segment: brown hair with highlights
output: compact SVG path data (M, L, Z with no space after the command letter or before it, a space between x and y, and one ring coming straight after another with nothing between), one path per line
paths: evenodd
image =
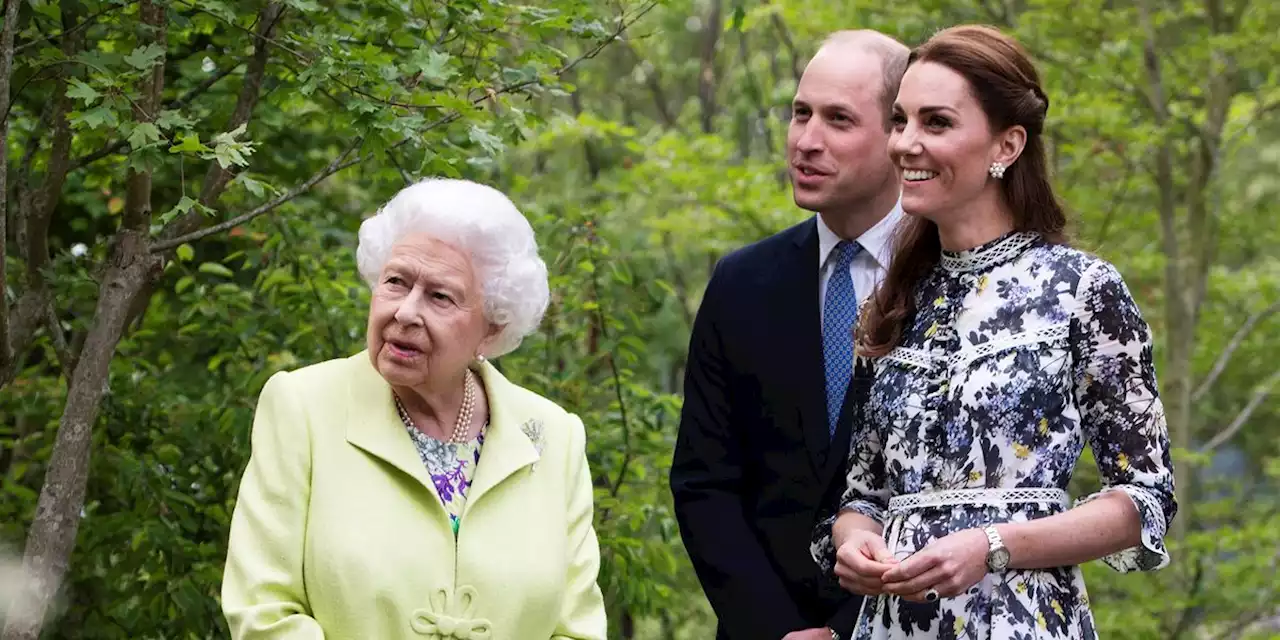
M907 65L930 61L947 67L964 77L986 116L992 130L997 132L1021 125L1027 132L1025 148L1000 181L1003 196L1012 212L1015 230L1039 233L1051 242L1065 243L1066 213L1053 193L1042 135L1049 102L1040 85L1039 75L1026 52L1018 42L993 27L975 25L963 25L942 30L912 52ZM858 354L875 358L887 354L900 342L906 323L916 312L914 296L918 283L937 265L942 250L936 223L910 215L898 229L892 262L885 279L868 303L858 324Z

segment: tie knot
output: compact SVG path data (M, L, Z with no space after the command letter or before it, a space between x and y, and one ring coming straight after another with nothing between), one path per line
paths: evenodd
M835 246L836 258L836 266L842 268L847 268L855 257L861 252L862 247L858 242L842 241Z

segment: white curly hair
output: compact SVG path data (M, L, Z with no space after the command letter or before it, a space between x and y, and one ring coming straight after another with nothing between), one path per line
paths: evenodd
M549 302L549 285L546 265L540 257L531 225L506 195L492 187L461 179L427 178L402 189L359 227L356 261L360 274L370 287L375 287L393 246L406 235L424 233L455 246L469 254L483 293L485 319L503 327L486 357L495 358L513 351L539 324Z

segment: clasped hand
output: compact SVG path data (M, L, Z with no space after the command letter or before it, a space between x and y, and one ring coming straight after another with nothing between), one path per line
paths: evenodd
M987 572L986 557L989 546L985 534L977 529L968 529L939 538L900 562L890 554L881 536L866 530L853 531L837 550L835 572L841 587L854 593L869 596L892 594L913 602L925 602L925 592L932 587L942 597L953 597L962 593L982 579Z

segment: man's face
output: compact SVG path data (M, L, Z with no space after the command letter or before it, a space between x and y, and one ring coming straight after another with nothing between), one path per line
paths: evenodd
M886 151L889 134L886 124L888 117L882 106L883 77L879 58L873 53L836 45L825 46L806 67L795 96L787 143L787 159L797 207L817 212L830 212L873 199L889 185L898 183L897 173Z

